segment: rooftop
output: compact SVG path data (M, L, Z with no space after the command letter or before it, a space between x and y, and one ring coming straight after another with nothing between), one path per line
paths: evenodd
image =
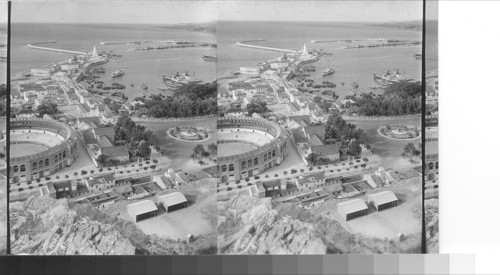
M127 146L123 145L124 146L115 146L105 147L101 148L101 153L106 156L109 157L124 156L128 156L128 150Z
M339 149L337 145L335 144L328 144L326 145L322 145L312 146L311 149L312 153L316 154L320 156L326 156L330 155L339 154Z
M157 211L158 209L154 203L150 200L143 200L145 201L141 201L127 205L127 209L135 215L135 216L147 213L154 211Z
M364 210L367 210L368 208L365 202L361 199L356 199L352 200L340 203L337 206L338 210L345 214L353 213Z
M158 197L158 200L168 207L171 206L186 202L187 202L187 200L183 194L179 192L173 192L175 193L171 193L163 195Z
M398 199L393 192L389 191L385 191L381 192L369 195L368 198L372 201L377 205L379 205L396 201L398 201Z

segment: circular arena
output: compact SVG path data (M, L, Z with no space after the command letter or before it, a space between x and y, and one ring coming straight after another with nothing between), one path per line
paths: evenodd
M280 126L270 121L260 118L238 117L227 117L225 118L219 118L217 122L218 146L218 150L217 167L220 179L224 182L243 179L257 175L281 163L288 154L287 136Z
M76 143L77 139L75 131L65 124L57 121L37 118L19 118L10 120L10 176L13 183L35 180L52 174L72 164L77 157L77 150Z

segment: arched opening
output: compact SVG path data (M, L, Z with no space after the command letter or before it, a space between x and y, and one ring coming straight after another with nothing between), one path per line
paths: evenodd
M229 171L234 171L234 164L229 164Z
M26 171L26 167L24 164L20 166L20 172L25 172Z
M222 165L222 172L226 172L227 170L227 165Z
M258 165L258 158L255 158L254 161L254 165Z

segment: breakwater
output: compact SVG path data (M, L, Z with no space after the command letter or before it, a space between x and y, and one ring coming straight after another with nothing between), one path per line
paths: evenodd
M45 42L39 42L25 45L29 48L40 50L50 51L55 52L73 54L82 55L88 53L78 51L66 50L62 49L52 48L39 46L37 45L44 44L49 44L56 43L56 41L49 41Z
M246 43L252 42L265 41L265 39L255 39L253 40L249 40L237 42L235 43L237 46L251 48L259 49L264 50L274 51L290 53L297 53L297 51L295 50L285 49L277 48L262 46L248 44Z

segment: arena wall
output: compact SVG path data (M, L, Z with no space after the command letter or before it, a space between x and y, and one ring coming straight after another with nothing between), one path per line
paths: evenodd
M217 171L222 182L234 181L243 179L258 175L271 168L282 163L288 154L289 147L288 142L288 137L278 124L272 122L264 119L245 117L229 117L225 118L220 118L217 123L218 134L226 130L230 132L238 131L247 132L255 130L258 133L271 138L270 142L261 146L254 150L240 154L231 155L217 158ZM252 141L241 140L242 143L252 143Z
M72 164L78 155L76 143L77 139L75 131L65 124L54 120L35 118L19 118L10 120L10 128L13 132L26 134L31 132L39 134L45 134L59 140L59 143L40 153L18 157L10 158L10 177L12 183L30 181L50 175ZM16 141L22 143L28 141Z

